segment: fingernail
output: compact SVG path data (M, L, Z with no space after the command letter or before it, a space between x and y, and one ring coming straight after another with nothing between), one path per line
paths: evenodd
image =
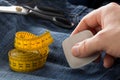
M72 52L74 56L78 56L79 54L79 47L80 46L76 45L72 47Z

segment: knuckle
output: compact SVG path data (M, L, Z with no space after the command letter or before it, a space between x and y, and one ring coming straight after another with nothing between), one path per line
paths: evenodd
M98 50L104 50L105 49L105 45L104 44L106 40L106 36L105 38L106 33L105 32L101 32L95 35L95 42L99 47L100 49Z
M120 6L116 3L114 2L112 2L108 4L108 9L115 9Z
M79 51L81 55L79 56L84 57L85 57L87 52L87 43L86 45L87 41L88 40L84 40L82 43L82 45L80 49L79 47Z
M82 50L83 48L83 50L86 54L87 49L86 51L87 45L87 40L84 40Z
M105 32L100 32L96 34L96 37L97 41L103 40L105 35Z
M118 6L118 4L114 2L109 3L110 6Z
M85 24L87 23L86 18L87 20L87 16L83 17L84 18L80 21Z
M117 3L113 2L110 3L103 7L105 8L102 8L104 13L105 11L107 14L110 13L112 13L110 12L119 8L119 5Z

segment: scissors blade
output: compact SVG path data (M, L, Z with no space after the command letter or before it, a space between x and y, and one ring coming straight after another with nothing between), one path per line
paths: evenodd
M0 6L0 12L9 13L13 13L26 15L28 13L28 9L26 9L21 6L17 6L11 5L13 6Z

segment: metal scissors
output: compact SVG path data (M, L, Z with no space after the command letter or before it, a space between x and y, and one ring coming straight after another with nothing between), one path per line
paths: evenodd
M12 6L0 6L0 12L9 13L13 13L25 15L29 15L36 16L43 19L48 20L52 22L56 25L61 27L64 28L70 29L73 28L74 24L74 23L65 18L64 12L57 10L53 8L47 7L40 7L36 6L33 8L29 6L25 5L21 6L10 5Z

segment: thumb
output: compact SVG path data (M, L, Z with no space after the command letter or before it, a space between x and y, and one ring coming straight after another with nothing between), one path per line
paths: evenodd
M101 39L96 39L98 38L94 36L90 38L76 44L72 47L72 52L73 56L80 57L86 57L92 55L93 55L93 53L97 52L102 50L102 44Z

